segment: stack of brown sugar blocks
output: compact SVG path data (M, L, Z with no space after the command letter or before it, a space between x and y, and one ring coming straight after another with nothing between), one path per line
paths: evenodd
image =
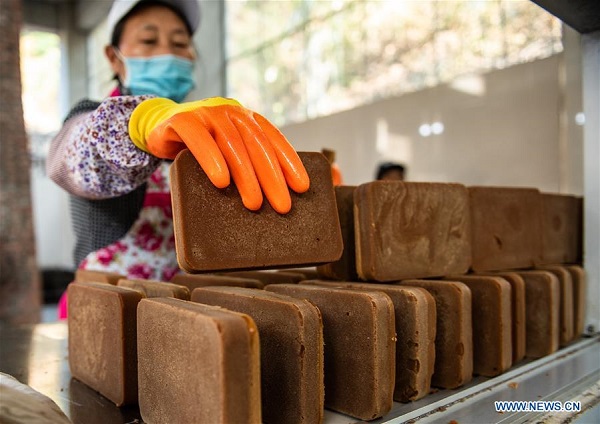
M515 274L522 279L525 289L525 355L534 358L544 356L571 342L583 333L585 282L585 274L580 264L581 224L581 201L573 196L543 193L535 189L474 187L471 191L471 208L473 227L481 236L473 240L473 250L479 253L473 255L472 267L475 272L500 274L513 285L513 309L518 305L518 288L515 284Z
M183 151L172 166L172 189L178 261L184 271L168 283L128 279L83 272L69 288L69 359L73 375L117 404L138 403L143 420L150 423L185 422L320 423L324 407L366 421L386 416L394 401L409 402L426 397L431 390L459 388L475 376L498 376L525 357L542 357L575 340L583 331L585 274L580 264L581 199L523 188L469 187L458 184L396 182L373 182L357 186L332 187L328 161L318 153L300 153L312 181L309 193L294 195L291 214L279 216L266 203L258 213L245 210L234 187L215 190L190 154Z
M473 374L492 377L502 373L525 357L535 358L550 354L583 334L585 273L581 265L581 199L573 196L541 193L537 189L500 187L466 187L454 184L394 182L374 182L355 187L336 187L341 228L344 239L344 251L341 260L317 268L322 279L301 283L358 288L387 286L417 287L427 290L435 300L437 319L435 342L435 367L430 385L441 388L456 388L468 382ZM423 322L424 309L420 309L421 316L412 319ZM394 400L407 401L398 395Z

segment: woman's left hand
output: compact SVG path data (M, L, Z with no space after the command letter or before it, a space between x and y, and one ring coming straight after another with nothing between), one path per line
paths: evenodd
M178 104L168 99L158 98L146 100L135 109L129 124L130 137L136 146L158 157L172 159L186 146L193 154L213 184L220 188L228 187L232 177L245 205L251 211L261 208L264 193L272 207L278 212L284 214L291 210L291 199L288 187L298 193L307 191L310 183L308 175L297 153L281 132L261 115L245 108L235 100L216 97L196 102Z

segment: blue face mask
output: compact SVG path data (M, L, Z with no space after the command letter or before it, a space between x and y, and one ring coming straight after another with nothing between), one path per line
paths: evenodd
M126 79L124 83L125 88L133 95L153 94L160 97L168 98L176 102L181 102L195 86L195 82L193 76L193 69L194 65L191 60L172 55L162 55L145 58L139 57L124 57L120 55L124 63L126 70Z

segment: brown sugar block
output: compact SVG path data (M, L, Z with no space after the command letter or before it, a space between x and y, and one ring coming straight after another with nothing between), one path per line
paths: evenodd
M370 420L381 417L390 411L393 401L396 339L394 309L391 299L383 292L367 291L361 292L335 288L293 284L266 285L265 290L307 300L319 308L323 321L325 373L325 407L364 420Z
M565 267L558 265L544 265L538 267L538 269L545 270L553 273L558 278L560 295L559 330L560 337L559 342L559 346L565 346L573 340L574 334L574 303L573 282L571 274Z
M230 286L259 289L263 289L264 285L261 281L254 279L227 276L212 274L185 274L181 273L176 275L171 279L171 283L181 285L187 287L191 293L196 288L211 286Z
M355 235L357 272L362 280L391 281L402 279L440 276L465 273L469 269L471 257L468 193L465 187L459 184L423 183L410 183L395 181L376 181L359 186L354 193L355 211Z
M120 279L117 284L117 286L124 287L140 291L144 294L146 298L167 297L171 297L189 301L190 296L190 292L188 288L184 286L176 284L158 281L131 279Z
M406 280L395 284L407 286L421 287L429 291L435 300L436 306L435 368L432 380L432 386L451 389L463 385L472 379L473 369L472 305L471 291L465 284L453 281L425 280Z
M135 290L99 283L71 283L68 288L68 340L69 364L72 376L100 393L118 406L138 403L136 313L138 303L144 295Z
M309 152L299 153L310 178L310 189L301 195L291 192L292 210L283 216L274 211L265 198L261 210L254 212L245 208L234 184L224 189L217 189L202 171L196 160L188 150L183 150L176 158L170 169L174 227L177 256L181 268L188 272L221 271L321 264L340 259L343 247L329 163L321 153Z
M105 283L113 285L117 285L118 281L123 278L126 278L126 276L117 273L89 270L78 269L75 273L75 282L94 282Z
M514 272L498 272L494 274L505 279L511 286L512 329L513 365L520 361L525 357L526 345L526 312L525 289L525 283L522 277L518 274Z
M471 217L472 243L472 269L477 272L493 270L501 270L529 268L540 262L541 256L541 196L539 190L531 188L481 187L469 187Z
M249 271L235 271L231 272L223 273L220 275L235 277L246 278L258 280L264 285L271 284L295 284L304 279L303 275L298 273L292 272Z
M519 275L524 279L526 291L526 356L534 358L542 357L552 353L558 349L560 337L559 333L560 315L560 285L557 277L552 272L536 270L534 271L520 271Z
M426 289L415 287L405 287L396 285L334 281L309 280L303 282L299 285L318 285L326 287L341 287L354 290L381 291L388 295L394 304L395 324L397 336L396 357L396 370L394 396L394 400L401 402L407 402L417 400L429 394L435 361L436 317L435 300Z
M265 423L320 423L323 419L324 396L323 351L323 332L321 316L318 309L309 302L270 292L234 287L207 287L193 290L191 301L220 306L251 316L257 325L260 335L262 412Z
M572 278L573 286L574 319L574 337L578 337L583 334L584 330L585 322L586 287L586 275L585 271L581 266L575 265L567 265L566 268L570 273Z
M458 281L468 286L471 291L472 303L473 351L473 373L480 375L491 377L501 374L511 367L513 354L512 345L512 321L511 298L511 286L504 278L497 276L459 275L446 277L447 280Z
M330 279L350 281L355 281L359 279L356 270L355 250L354 215L354 193L357 186L336 186L335 189L337 208L344 246L341 258L337 261L317 267L317 271L320 276Z
M139 397L140 413L145 423L261 423L260 388L260 370L259 335L255 324L249 316L216 307L198 304L172 298L144 299L139 305L138 318L139 365Z
M542 221L542 263L547 264L574 263L577 261L578 251L579 229L578 214L578 199L574 196L555 194L541 193L543 218Z

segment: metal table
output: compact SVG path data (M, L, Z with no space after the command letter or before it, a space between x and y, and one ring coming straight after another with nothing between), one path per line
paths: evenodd
M495 378L476 377L471 383L458 390L441 390L415 402L405 404L395 403L389 414L370 423L433 422L449 422L453 420L462 424L469 423L531 422L544 421L551 416L561 422L569 418L581 423L600 422L600 335L589 338L584 338L553 354L535 361L524 361L502 375ZM71 377L67 356L67 324L62 322L13 327L0 324L0 370L13 376L54 400L58 405L75 424L127 424L142 423L138 408L134 406L118 408L114 404L83 384ZM501 414L494 410L495 400L559 401L578 400L582 402L582 413L575 415L566 413L550 414L514 412ZM326 410L324 424L343 424L356 423L357 419Z
M0 371L12 375L20 381L51 398L75 424L109 424L142 423L137 406L118 408L111 402L79 381L72 378L68 367L67 340L68 330L65 322L57 322L26 326L12 327L4 325L0 326Z

